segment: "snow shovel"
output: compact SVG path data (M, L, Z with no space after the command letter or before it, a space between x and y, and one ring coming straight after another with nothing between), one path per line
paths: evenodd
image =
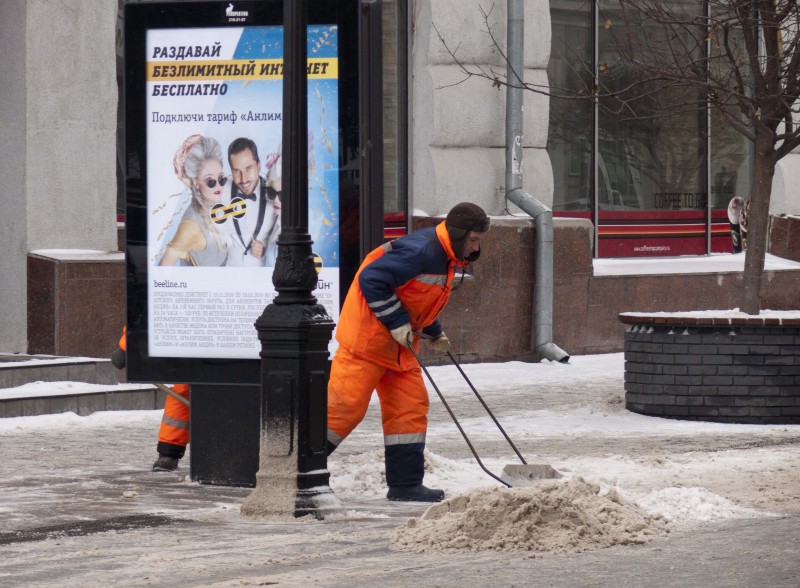
M165 385L160 383L154 383L155 386L160 390L171 396L187 406L190 406L190 401L176 393L172 389Z
M486 403L476 389L450 351L447 354L495 424L503 435L522 463L518 464L506 464L499 477L485 467L461 425L418 354L412 345L408 345L423 370L482 470L491 477L508 487L530 486L538 480L547 479L555 479L564 477L549 464L528 464ZM433 339L433 337L420 332L413 332L413 334L425 339Z

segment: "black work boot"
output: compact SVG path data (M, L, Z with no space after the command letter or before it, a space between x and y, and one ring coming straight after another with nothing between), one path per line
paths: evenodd
M444 498L444 491L440 489L431 489L421 484L409 486L390 486L387 495L387 499L394 501L434 502L441 502Z
M160 455L153 465L153 471L175 471L178 467L179 459L175 457L164 455Z

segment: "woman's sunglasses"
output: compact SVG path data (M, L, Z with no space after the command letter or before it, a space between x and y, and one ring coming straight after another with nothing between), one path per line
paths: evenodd
M218 182L221 188L227 183L228 179L225 175L220 175L216 180L212 178L207 178L205 181L206 186L210 189L215 188Z

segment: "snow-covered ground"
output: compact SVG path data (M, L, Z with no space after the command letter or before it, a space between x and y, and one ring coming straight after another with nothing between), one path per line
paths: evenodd
M638 275L742 272L744 268L745 252L735 254L726 253L706 255L691 255L672 257L605 258L593 260L594 275ZM771 254L765 254L765 272L800 269L800 263L775 256Z
M106 412L83 417L71 414L0 419L0 538L17 531L134 514L171 516L184 523L29 542L0 544L0 585L10 578L33 584L58 579L57 570L70 571L59 583L65 585L131 585L168 583L177 570L193 585L244 585L277 578L281 585L368 585L372 573L355 560L362 556L387 569L404 569L409 557L392 545L392 537L408 518L422 515L426 506L387 502L384 498L382 436L376 400L363 423L329 459L330 486L343 503L343 513L322 523L265 523L240 516L239 507L250 489L200 486L189 479L187 457L176 474L151 472L161 411ZM529 463L548 463L565 476L565 482L579 478L599 487L601 496L619 496L647 515L665 521L672 534L697 532L705 525L732 522L795 519L800 512L800 425L735 425L660 419L634 414L624 408L622 353L573 357L568 365L547 362L463 365L465 371ZM431 387L426 485L443 488L449 497L503 488L479 468ZM444 366L429 369L486 465L493 473L518 460L454 367ZM277 575L253 574L257 563L268 565ZM296 549L312 554L304 565L292 555ZM339 562L334 569L318 563L330 557ZM306 564L315 572L301 573Z
M566 476L580 476L606 487L614 487L649 510L682 521L702 521L740 516L764 516L800 508L800 479L793 470L800 465L800 425L737 425L653 418L633 413L624 409L623 353L573 357L567 365L551 362L464 365L465 372L529 463L549 463ZM482 473L431 388L432 405L428 439L430 469L426 481L452 494L479 487L497 486L497 482ZM475 447L489 470L499 474L504 463L520 463L454 367L437 367L430 371ZM381 433L376 414L374 421L360 427L329 460L333 488L344 497L355 492L377 496L384 492L380 479Z

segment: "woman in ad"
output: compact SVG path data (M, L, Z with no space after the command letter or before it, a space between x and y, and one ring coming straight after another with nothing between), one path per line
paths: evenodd
M223 170L221 146L216 139L199 135L192 135L186 139L176 153L174 159L175 172L179 179L191 189L191 203L184 213L174 236L167 246L159 264L163 266L177 265L196 266L224 266L228 255L228 248L226 236L220 232L211 217L211 207L215 204L223 201L223 188L228 179Z

